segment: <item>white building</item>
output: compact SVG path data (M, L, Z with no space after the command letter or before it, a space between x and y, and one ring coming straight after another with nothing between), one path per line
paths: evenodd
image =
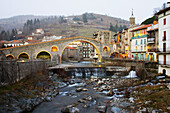
M151 24L147 25L141 25L131 31L132 32L131 43L131 51L132 59L141 60L147 60L149 58L147 54L147 28L151 26Z
M156 21L154 21L154 24L151 24L153 25L147 28L147 34L148 32L147 37L147 48L148 60L151 61L157 61L158 59L158 53L157 55L158 51L158 41L159 43L158 36L158 25Z
M166 75L170 76L170 3L168 3L168 7L164 9L159 11L159 12L155 14L158 15L159 31L159 51L160 49L159 58L159 66L158 73L163 73L163 70L165 74L166 72Z
M57 40L63 38L62 36L58 36L58 37L54 35L52 36L44 36L42 40L42 42L54 40Z

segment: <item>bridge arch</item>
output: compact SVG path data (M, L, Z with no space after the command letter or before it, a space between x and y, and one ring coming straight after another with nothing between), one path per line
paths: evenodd
M104 46L103 49L104 53L105 52L110 50L108 46Z
M99 50L99 48L97 48L97 46L93 43L88 40L82 39L75 39L75 40L68 42L61 51L60 60L60 65L62 61L62 56L64 51L69 44L76 41L83 41L88 43L92 45L95 49L98 55L98 62L101 62L102 60L101 54Z
M21 52L17 57L17 59L30 59L30 58L29 54L25 52Z
M59 51L58 47L54 45L54 46L51 47L51 52L58 52Z
M50 61L52 61L52 57L51 53L45 50L42 50L40 51L36 54L35 59L39 59L46 60L50 59Z
M12 54L8 54L7 56L6 54L6 59L11 60L15 58Z

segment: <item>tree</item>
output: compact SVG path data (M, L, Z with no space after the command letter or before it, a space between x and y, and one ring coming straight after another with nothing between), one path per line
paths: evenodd
M82 15L83 21L85 23L87 23L88 22L87 17L87 13L86 13Z
M73 19L75 21L80 21L80 18L79 18L75 16Z
M118 29L120 31L124 30L123 29L122 25L120 25Z
M90 19L93 20L97 18L92 14L94 13L89 13L91 14L86 13L87 15L86 14L87 18L88 19Z
M154 17L151 17L143 21L141 24L146 24L144 25L151 24L152 24L154 20L158 21L158 17L156 16L152 16Z
M67 20L63 18L65 17L61 16L59 18L59 22L60 24L65 23L67 23Z
M111 22L110 24L110 28L109 29L110 31L114 31L114 28Z

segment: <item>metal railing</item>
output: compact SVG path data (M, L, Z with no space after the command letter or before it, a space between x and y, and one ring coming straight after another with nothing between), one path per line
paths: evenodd
M131 37L131 39L134 39L147 37L147 35L143 35L139 36Z
M162 52L170 52L170 47L165 47L167 48L159 48L159 51Z
M166 61L166 64L164 64L164 61L159 61L159 63L158 61L159 65L166 65L170 66L170 61Z

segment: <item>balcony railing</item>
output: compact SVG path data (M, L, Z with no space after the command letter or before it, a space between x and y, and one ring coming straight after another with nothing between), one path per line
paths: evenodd
M132 52L146 52L146 50L132 50Z
M157 48L150 48L149 47L148 52L159 52L159 49Z
M170 47L166 47L168 48L159 48L160 53L161 52L166 52L164 53L168 52L169 54L170 50Z
M164 61L159 61L159 63L158 61L159 65L166 65L170 66L170 61L166 61L166 64L164 64Z
M131 39L134 39L147 37L147 35L140 35L142 36L131 37Z
M155 43L155 38L148 38L147 41L149 43Z

